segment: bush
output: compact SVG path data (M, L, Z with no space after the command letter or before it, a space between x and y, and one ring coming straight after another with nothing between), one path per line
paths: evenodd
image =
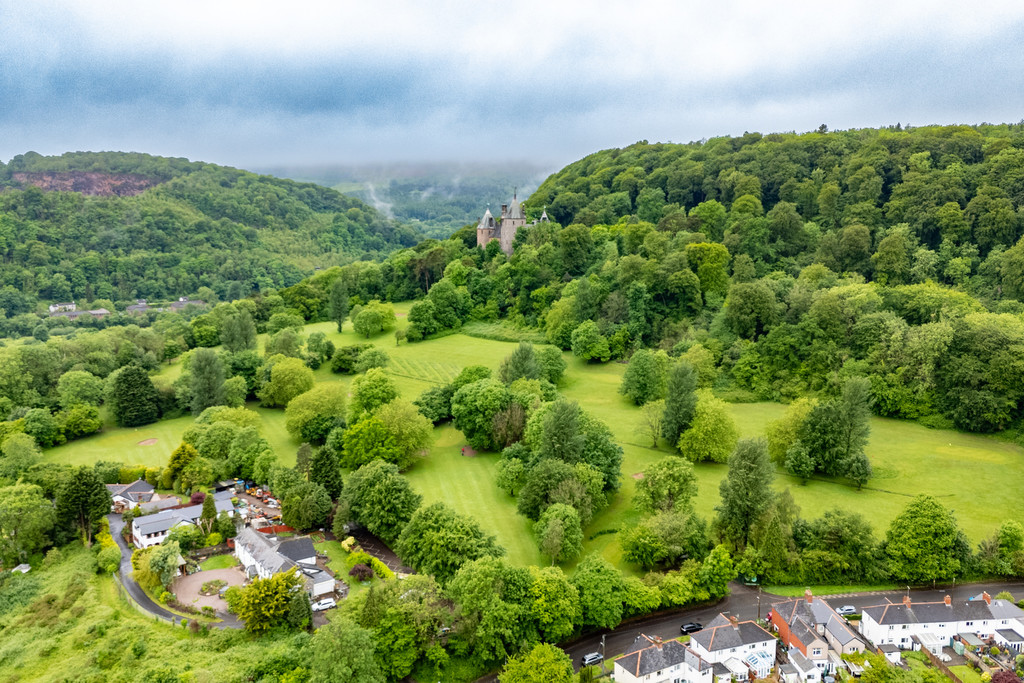
M389 569L385 564L375 557L370 557L370 565L374 573L380 578L384 580L387 580L395 578L395 573Z
M100 552L97 559L98 565L100 570L112 574L118 570L121 560L121 552L119 548L115 546L103 548Z
M205 543L205 547L210 547L218 545L223 542L222 534L215 532L209 534L206 538Z
M161 604L165 605L169 604L170 601L174 599L174 595L167 591L163 591L160 595L158 599Z
M352 552L345 560L347 567L350 569L357 564L363 564L370 565L372 559L371 556L364 552Z
M212 606L206 605L201 608L202 613L203 615L211 618L215 616L215 611Z
M353 549L356 544L356 540L353 536L349 536L340 543L341 546L346 552L351 553Z
M349 572L349 576L360 582L364 582L370 580L374 574L373 570L365 564L355 564Z

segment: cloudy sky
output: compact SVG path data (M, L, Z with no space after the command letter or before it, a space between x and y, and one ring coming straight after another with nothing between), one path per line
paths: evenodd
M529 0L512 3L378 0L278 1L0 0L0 160L32 149L45 155L77 150L141 151L241 166L435 160L536 160L558 166L597 150L642 140L680 142L747 131L807 131L825 122L832 129L896 124L1015 122L1024 119L1024 2L991 0L913 2L862 0L841 3L747 0L631 2Z

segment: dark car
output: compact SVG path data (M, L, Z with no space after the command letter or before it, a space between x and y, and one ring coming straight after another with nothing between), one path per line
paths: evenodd
M681 625L680 629L682 634L691 634L702 630L704 625L694 622L689 622Z
M592 652L585 655L581 658L581 666L594 666L601 663L604 658L600 653L596 652Z

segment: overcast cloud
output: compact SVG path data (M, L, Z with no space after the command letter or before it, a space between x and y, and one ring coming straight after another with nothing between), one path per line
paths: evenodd
M641 140L682 142L719 135L812 129L825 122L832 129L896 124L1015 122L1024 118L1024 5L1018 1L821 3L776 1L726 2L519 2L514 5L480 2L240 2L217 0L49 2L45 0L0 0L0 160L31 150L50 155L75 150L131 150L210 161L236 166L422 160L536 160L558 166L597 150Z

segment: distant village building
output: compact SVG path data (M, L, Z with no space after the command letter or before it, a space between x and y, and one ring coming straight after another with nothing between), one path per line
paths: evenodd
M56 306L71 306L71 310L61 310L53 311L54 306L50 306L50 317L63 317L72 320L76 320L81 317L88 316L98 319L102 319L111 314L110 311L104 308L88 310L76 310L75 304L56 304Z
M48 308L50 315L60 312L73 312L77 310L76 304L72 302L68 302L66 303L58 303L50 304Z
M487 244L493 240L498 240L500 248L507 256L511 256L513 249L513 243L518 229L526 225L526 218L522 206L518 201L516 193L514 193L511 205L502 204L500 218L495 219L488 208L477 226L477 245L481 248L486 248ZM539 222L548 222L548 217L545 210L539 220L530 224L535 225Z
M182 311L187 305L201 306L205 306L205 302L201 300L191 300L186 297L181 297L176 301L172 302L167 308L163 307L156 307L151 305L144 299L139 299L136 303L126 307L126 313L134 315L140 315L149 312L167 312L165 311L177 312Z

